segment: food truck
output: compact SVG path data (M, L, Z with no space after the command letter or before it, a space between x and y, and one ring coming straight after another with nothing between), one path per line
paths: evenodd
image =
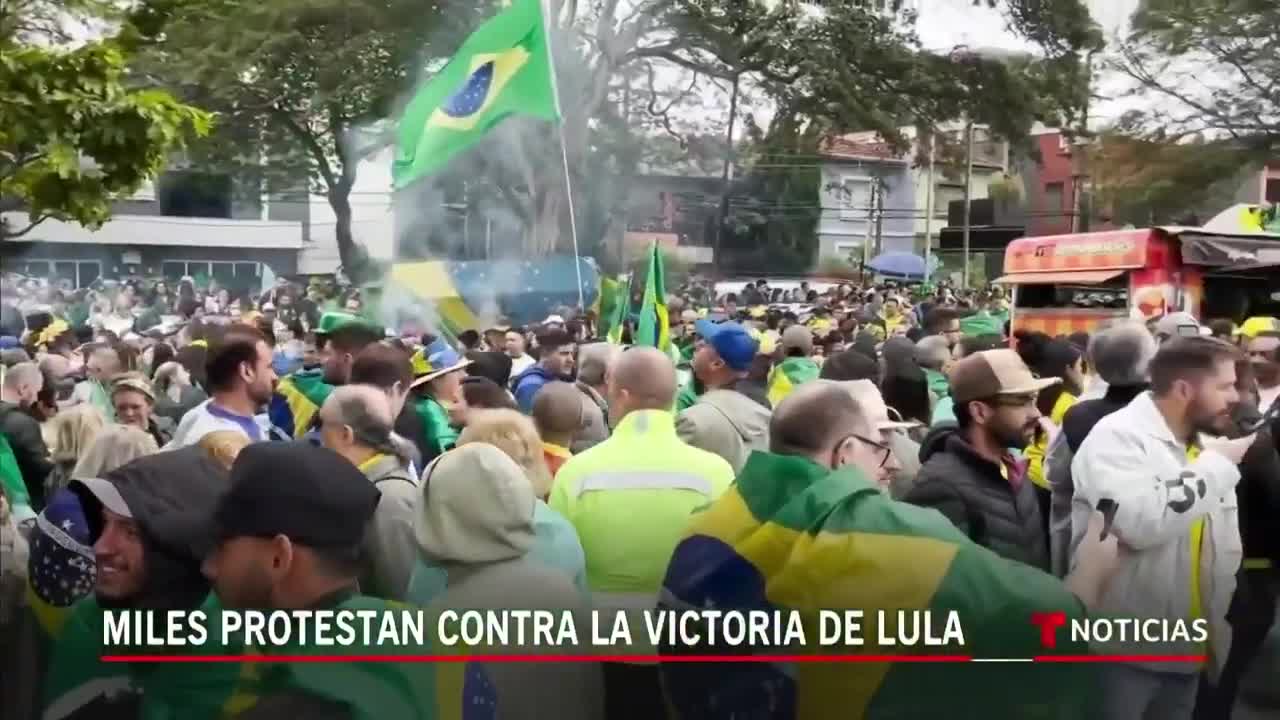
M1187 227L1161 227L1023 238L1011 242L1005 251L1004 274L993 283L1012 289L1011 330L1041 331L1053 336L1095 331L1101 323L1120 318L1149 320L1173 311L1187 311L1199 319L1277 314L1280 296L1280 235L1256 232L1227 233Z

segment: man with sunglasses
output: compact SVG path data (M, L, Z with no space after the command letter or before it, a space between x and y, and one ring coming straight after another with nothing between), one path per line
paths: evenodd
M1037 392L1061 381L1057 378L1036 379L1015 351L1002 349L976 353L954 364L949 377L957 424L937 426L924 440L921 451L922 468L913 487L903 499L908 503L937 509L972 540L1005 557L1047 570L1049 566L1049 555L1040 513L1033 486L1026 479L1026 462L1014 457L1010 450L1029 445L1042 418L1035 404Z

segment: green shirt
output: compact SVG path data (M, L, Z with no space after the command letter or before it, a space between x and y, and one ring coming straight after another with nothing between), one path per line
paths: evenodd
M430 456L422 459L423 467L437 456L454 447L457 441L459 433L452 425L449 418L448 412L440 402L429 396L424 396L415 400L413 406L422 423L425 440L425 445Z

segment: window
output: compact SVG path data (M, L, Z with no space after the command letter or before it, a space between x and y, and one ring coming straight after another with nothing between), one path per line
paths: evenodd
M217 281L222 286L241 289L255 287L261 275L261 264L254 262L239 262L192 260L190 261L165 261L162 265L162 271L167 280L176 281L185 276L190 276L198 282L206 282L211 278Z
M953 202L963 202L965 194L964 185L946 185L938 184L935 189L934 218L948 218L950 205Z
M67 282L77 289L86 287L90 285L101 276L101 263L96 260L61 260L55 261L39 259L30 259L18 265L18 271L30 276L46 278L53 282Z
M1268 203L1280 203L1280 178L1269 178L1266 180L1265 193L1265 201Z
M871 183L871 178L867 177L843 176L842 181L841 204L840 219L845 220L865 220L870 217L872 200Z
M1047 183L1044 187L1044 195L1043 210L1056 213L1061 212L1064 208L1065 187L1063 182Z
M1128 308L1128 297L1127 274L1121 275L1104 283L1085 285L1023 285L1018 288L1016 298L1016 307L1025 308L1076 308L1100 310L1122 310Z

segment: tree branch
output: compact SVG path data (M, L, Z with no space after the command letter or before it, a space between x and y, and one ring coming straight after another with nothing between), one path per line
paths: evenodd
M21 230L14 232L9 231L9 226L7 218L3 223L4 227L2 232L0 232L0 238L7 239L13 239L22 237L27 234L40 224L52 217L52 215L47 213L43 213L39 215Z
M270 109L273 116L297 139L304 145L315 161L319 173L330 191L337 187L340 181L333 168L327 155L315 136L299 125L291 114L278 106L272 106Z

